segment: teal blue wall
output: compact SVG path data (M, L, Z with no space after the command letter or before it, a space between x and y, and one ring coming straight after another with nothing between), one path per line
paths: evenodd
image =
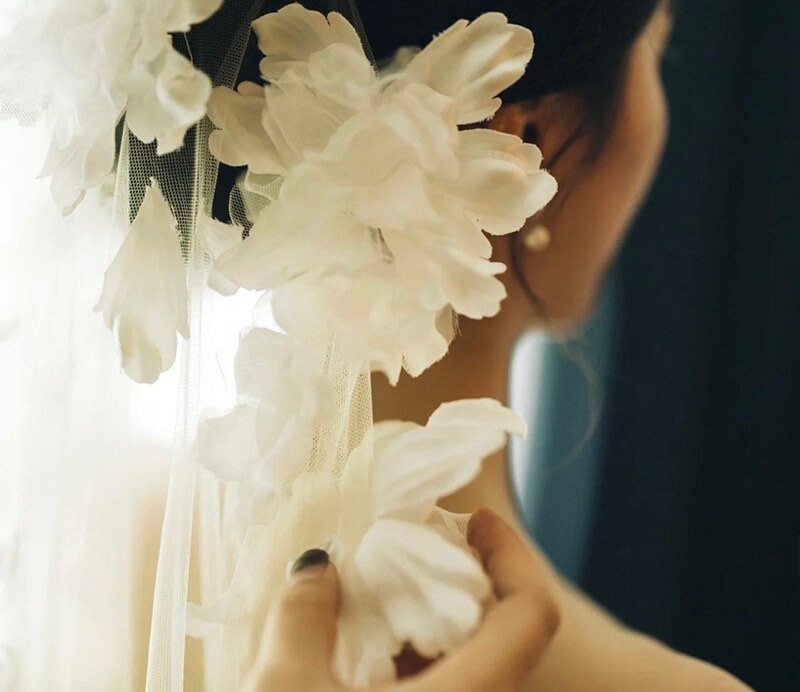
M575 583L579 580L592 514L601 453L603 404L613 331L613 286L606 291L591 322L577 335L560 343L541 334L530 335L521 340L516 351L511 385L512 403L528 420L529 434L526 440L512 448L514 479L520 505L528 529L562 574Z

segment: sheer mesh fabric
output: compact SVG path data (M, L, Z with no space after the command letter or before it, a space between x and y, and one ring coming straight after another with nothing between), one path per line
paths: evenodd
M259 527L242 527L234 513L238 490L194 464L192 446L202 411L222 404L232 389L232 348L241 329L252 323L253 296L225 303L205 286L211 262L195 236L199 217L214 217L237 225L244 236L274 190L248 187L242 170L220 167L207 150L212 125L207 118L189 131L182 149L159 158L155 144L142 144L121 122L113 202L101 192L91 194L72 216L62 220L53 210L43 183L31 200L9 197L5 202L23 205L0 229L5 262L3 290L22 294L8 301L20 314L21 325L6 336L0 312L0 376L13 384L4 395L0 434L0 448L13 450L1 463L0 512L0 689L99 692L146 689L150 692L238 690L255 656L268 603L248 622L232 625L194 616L220 601L240 565L241 553L263 540ZM151 177L157 180L176 217L189 284L191 337L181 347L174 369L153 389L129 383L120 372L109 336L92 310L105 269L138 210ZM333 384L334 394L315 438L306 469L335 485L352 450L368 437L373 422L369 368L347 365L332 342L316 368ZM257 77L257 51L249 28L252 20L288 2L227 2L212 19L173 40L176 47L222 87ZM23 91L0 95L0 113L31 123L40 106ZM340 11L364 34L353 0L302 3L310 9ZM310 497L305 518L297 527L299 543L319 534ZM441 528L464 530L464 518L439 512ZM32 178L36 166L20 166ZM269 557L269 544L256 549ZM42 133L30 130L32 143ZM366 509L347 507L355 515Z
M212 125L207 118L189 133L184 148L172 155L155 157L155 145L144 145L126 132L123 137L115 205L117 216L133 218L150 176L157 179L176 213L189 273L191 334L180 357L180 390L173 460L162 533L149 646L147 692L174 692L181 689L237 690L253 663L263 622L259 617L242 627L213 626L200 638L186 640L187 600L202 607L224 597L224 590L237 568L240 551L252 541L258 541L258 527L240 528L229 513L237 492L194 464L190 452L201 409L210 404L202 373L204 360L213 356L203 336L218 329L206 305L211 298L205 286L208 258L195 241L196 215L219 216L240 226L244 235L270 192L245 188L243 171L227 169L220 178L220 165L209 155L207 144ZM334 384L335 397L314 440L308 471L338 477L349 454L364 438L372 424L369 372L344 364L332 343L318 369ZM255 18L289 3L260 1L249 3L227 3L218 14L186 36L174 38L178 48L183 40L187 56L211 77L215 86L232 86L253 75L256 52L249 25ZM348 1L335 8L353 19L352 6ZM321 1L315 9L327 11L327 3Z

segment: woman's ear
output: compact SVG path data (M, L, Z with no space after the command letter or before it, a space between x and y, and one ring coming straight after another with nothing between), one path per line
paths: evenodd
M489 125L492 129L517 136L529 143L537 145L542 150L545 168L557 156L566 141L570 140L580 126L580 108L574 99L565 94L551 94L533 100L503 105L495 115Z
M497 131L518 136L525 139L524 135L531 122L531 109L528 108L526 103L511 103L513 104L504 105L499 109L489 124L490 128Z

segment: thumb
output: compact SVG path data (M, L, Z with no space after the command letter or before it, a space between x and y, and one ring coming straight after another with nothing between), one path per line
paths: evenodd
M560 615L550 579L549 567L537 558L510 526L490 510L481 510L473 515L468 528L469 543L478 551L493 585L498 601L488 612L482 624L464 646L441 660L413 681L407 689L416 692L453 692L467 690L514 690L519 689L552 640L558 627Z
M302 554L292 566L288 587L272 611L268 620L262 660L267 667L278 665L283 669L291 668L299 673L318 674L323 671L330 671L333 651L336 635L336 624L339 606L339 583L337 573L326 551L319 549L311 549Z

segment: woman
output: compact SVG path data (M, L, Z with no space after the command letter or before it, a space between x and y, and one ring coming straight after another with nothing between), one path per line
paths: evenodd
M505 105L491 125L540 145L546 164L560 184L560 192L552 203L511 240L494 240L494 257L517 269L505 279L508 297L499 316L489 320L460 322L461 335L452 346L448 357L417 379L403 378L397 388L389 388L380 377L373 380L376 419L391 418L424 421L441 401L478 396L505 399L511 347L523 331L538 322L561 328L580 322L591 308L599 284L653 177L666 136L667 115L659 68L671 30L671 7L655 0L549 0L496 2L360 3L365 27L377 55L388 55L400 45L420 43L459 17L497 9L513 22L530 27L538 43L526 76L503 97ZM557 577L533 544L524 549L507 524L490 512L480 512L472 521L470 543L481 553L501 602L466 648L396 687L400 690L534 689L539 690L739 690L748 688L716 668L677 653L619 624ZM271 623L266 650L274 652L264 660L254 685L258 689L338 689L327 674L328 665L301 665L304 650L326 657L334 624L336 583L333 567L316 568L311 579L295 582ZM479 480L444 503L449 510L471 512L484 505L493 509L521 533L502 458L487 462ZM537 605L526 628L512 617L520 594ZM313 633L302 624L309 598L324 614Z

